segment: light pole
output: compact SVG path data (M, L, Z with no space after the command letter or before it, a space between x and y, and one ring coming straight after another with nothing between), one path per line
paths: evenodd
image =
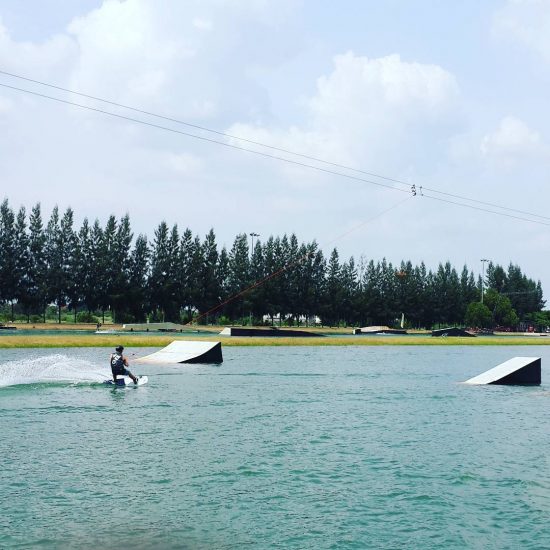
M252 259L254 247L254 237L259 237L260 235L254 232L252 232L249 234L251 237L251 259Z
M482 270L481 289L481 302L483 305L484 289L484 282L485 264L486 262L490 262L490 260L484 258L480 260L482 263Z

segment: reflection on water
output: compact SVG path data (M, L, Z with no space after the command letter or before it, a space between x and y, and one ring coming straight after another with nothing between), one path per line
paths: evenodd
M0 547L86 548L296 548L550 548L548 521L550 506L549 374L550 349L543 347L358 347L265 347L225 348L223 365L132 366L137 373L150 376L147 386L114 389L100 383L110 375L106 349L0 350L0 473ZM467 386L459 383L513 356L542 356L543 387ZM139 356L154 352L154 348L128 350Z

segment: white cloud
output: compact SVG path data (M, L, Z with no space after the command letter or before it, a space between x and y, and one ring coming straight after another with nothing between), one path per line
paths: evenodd
M209 31L213 30L213 24L211 20L205 19L199 17L195 17L193 20L193 26L200 30Z
M82 17L76 19L69 25L68 32L73 36L79 47L79 60L72 72L71 87L107 97L139 104L157 97L162 97L163 92L173 83L174 68L181 63L184 67L187 60L195 55L195 49L183 31L178 38L172 34L173 28L164 29L158 20L158 11L152 3L136 0L125 2L107 0L101 7Z
M286 0L277 3L278 7L262 0L225 2L217 0L201 0L153 2L146 0L105 0L99 8L74 20L68 27L68 34L78 49L78 58L72 66L67 68L72 89L134 105L147 105L148 109L183 118L206 120L232 113L238 115L247 111L265 92L250 76L250 67L258 63L268 66L285 55L269 46L269 39L279 35L276 22L291 9L292 1ZM292 43L292 38L286 35L285 44Z
M501 121L498 128L493 132L488 134L483 138L480 149L483 156L489 158L497 159L501 161L512 162L522 158L542 155L546 152L546 148L541 141L540 135L536 132L532 130L520 119L512 116L506 116Z
M96 9L74 19L65 31L41 43L15 41L0 23L0 65L9 71L154 112L207 126L222 128L229 121L245 119L252 106L260 111L267 105L266 92L251 76L250 67L261 61L266 67L280 63L282 57L278 49L271 49L284 13L291 13L293 2L285 0L277 7L263 0L226 2L211 0L168 1L154 4L146 0L106 0ZM216 210L213 201L219 201L220 217L230 218L227 211L235 207L235 218L243 206L234 204L237 184L244 200L251 200L246 186L253 185L243 156L217 146L40 99L3 90L0 102L3 129L10 128L0 133L0 160L5 176L11 182L10 197L14 204L41 202L46 210L55 202L71 206L82 215L94 217L120 200L129 211L139 215L143 206L147 214L141 217L141 230L154 219L182 217L182 200L190 205L186 212L198 217L196 230L201 230L200 224L213 225L201 212ZM65 98L65 94L2 76L7 84L28 88ZM115 111L115 107L93 102L93 106ZM173 128L194 133L199 132L173 123ZM144 119L143 115L116 110L122 114ZM168 121L148 119L157 124L170 125ZM175 200L165 201L164 193L172 194ZM67 96L81 104L89 100ZM286 44L292 43L291 36L287 33Z
M48 77L58 78L65 72L67 67L75 60L77 53L76 45L71 38L63 34L55 35L43 43L23 42L14 41L0 19L0 65L3 70L28 74L38 79Z
M498 36L504 38L512 38L550 61L550 2L546 0L508 0L503 8L497 12L495 16L493 32Z
M186 153L166 153L166 161L169 167L174 170L175 173L179 175L191 175L198 174L203 167L201 160L193 155Z
M303 125L286 128L270 128L245 124L236 124L229 128L228 133L294 151L359 167L369 166L385 173L411 173L411 165L421 164L424 157L432 159L435 151L446 147L446 141L459 117L459 88L453 75L438 66L405 62L397 55L372 59L349 52L334 57L334 68L331 74L318 78L316 94L305 101L307 120Z
M12 108L13 102L9 99L5 97L0 96L0 115L8 113Z
M535 211L547 191L547 164L530 162L534 151L546 151L543 138L516 118L503 124L481 139L499 113L519 112L545 135L544 118L515 105L500 81L493 91L485 81L484 95L478 94L479 84L468 62L459 82L446 66L460 70L459 55L430 32L426 49L414 53L426 62L412 62L407 54L372 57L350 52L330 58L333 52L345 52L352 42L359 52L384 51L388 41L343 31L324 34L331 8L319 9L319 26L311 25L313 3L305 3L302 12L298 0L165 0L159 3L148 0L104 1L99 8L73 20L66 31L41 42L16 41L0 23L0 65L10 71L215 129L228 128L230 133L373 172L488 200L498 191L504 203ZM230 245L235 233L255 231L266 236L296 231L301 239L317 239L322 245L352 225L371 218L401 199L401 194L288 165L173 134L3 90L0 101L0 162L11 205L42 203L46 214L57 201L62 209L71 204L77 215L104 218L112 212L130 212L135 232L152 233L152 225L163 219L203 234L213 225L220 239ZM433 265L451 255L471 253L476 260L505 243L501 260L506 264L517 227L507 226L490 233L495 240L471 239L476 229L484 233L490 220L471 215L471 231L463 233L465 210L417 198L337 244L343 255L402 258L405 254ZM518 171L536 163L544 174L524 177L530 191L517 195L517 178L495 171L504 156L517 159ZM482 103L485 97L498 97L490 114ZM450 249L446 239L433 238L445 232L457 240ZM438 49L438 64L430 64L429 52ZM196 129L173 125L186 132L199 133ZM354 15L339 11L342 22ZM395 20L385 22L395 31ZM532 263L539 266L539 254Z

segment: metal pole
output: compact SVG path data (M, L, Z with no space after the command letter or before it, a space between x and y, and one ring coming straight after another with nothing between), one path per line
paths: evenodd
M482 263L482 270L481 289L481 302L483 305L484 291L484 279L485 263L491 260L485 259L485 258L480 260Z
M251 259L252 261L254 247L253 240L254 242L254 237L259 237L260 235L254 232L252 232L249 234L251 237Z

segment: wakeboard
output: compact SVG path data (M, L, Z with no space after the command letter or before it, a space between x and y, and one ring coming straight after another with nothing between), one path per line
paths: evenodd
M117 376L117 380L116 383L111 379L105 381L104 383L111 386L124 387L128 386L131 387L135 387L143 385L148 382L148 376L140 376L136 378L138 378L138 382L136 385L133 381L129 376Z

